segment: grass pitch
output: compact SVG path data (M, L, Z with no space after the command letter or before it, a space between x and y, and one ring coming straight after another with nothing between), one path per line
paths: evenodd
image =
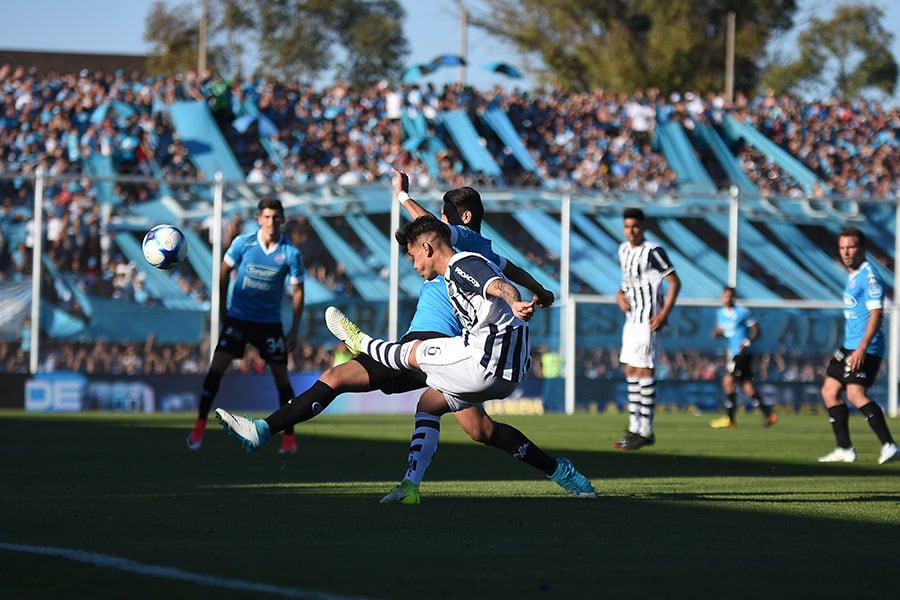
M443 419L442 442L423 487L420 506L379 505L378 501L404 474L411 416L322 416L298 428L300 453L279 457L276 440L249 456L212 421L201 451L189 452L184 443L193 415L36 415L0 411L3 447L0 471L0 574L5 598L234 598L251 596L331 599L540 598L895 598L900 588L895 574L900 544L900 464L877 465L878 443L859 415L852 415L851 428L860 460L854 464L817 464L816 457L833 449L833 438L825 416L783 414L775 428L762 429L758 415L743 415L736 430L711 430L708 417L666 412L657 416L657 444L631 454L610 448L627 420L623 415L590 414L498 417L520 428L550 454L569 457L594 483L601 495L597 500L572 499L541 475L503 453L471 442L448 416ZM888 421L897 436L900 421Z

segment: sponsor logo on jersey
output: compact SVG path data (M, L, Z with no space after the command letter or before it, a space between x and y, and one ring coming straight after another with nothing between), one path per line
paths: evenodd
M478 280L474 277L463 270L459 267L457 265L454 269L454 274L458 277L467 281L475 288L480 288L480 284Z

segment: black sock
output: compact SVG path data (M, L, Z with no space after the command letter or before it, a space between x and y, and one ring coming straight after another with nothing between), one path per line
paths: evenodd
M199 409L198 410L198 419L207 419L208 415L219 389L224 373L218 373L211 370L207 373L202 386Z
M290 384L285 387L278 389L279 404L282 408L284 406L292 400L294 395L293 390ZM294 434L294 430L292 424L284 429L284 433L290 435Z
M846 404L842 404L827 409L834 432L838 447L843 448L851 448L852 444L849 431L849 409Z
M265 419L272 434L285 430L297 423L312 419L329 405L338 394L330 387L318 379L310 388L295 398L291 399L280 408Z
M764 416L768 417L773 411L772 407L764 403L762 398L758 392L751 396L754 402L760 409Z
M882 444L894 443L886 422L883 411L876 402L872 401L867 404L859 408L860 412L864 415L870 427Z
M726 411L730 421L734 422L736 413L736 392L732 392L727 394L726 395L726 400L725 405Z
M518 429L503 423L495 422L492 434L487 444L502 450L510 454L514 457L539 470L549 476L553 475L557 467L556 460L548 455L531 441Z

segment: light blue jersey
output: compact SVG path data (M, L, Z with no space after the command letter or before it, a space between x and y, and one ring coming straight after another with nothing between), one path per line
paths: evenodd
M235 269L237 274L234 284L228 315L238 319L260 323L281 323L281 305L285 290L285 278L289 276L291 285L303 283L305 272L301 252L283 235L275 247L271 252L264 252L259 232L237 236L225 254L224 262Z
M416 310L406 334L414 332L439 332L451 338L462 334L462 327L452 308L443 276L439 276L431 280L425 281L420 290Z
M883 280L879 272L868 262L863 262L856 271L850 273L843 297L845 322L844 339L844 349L853 350L858 347L865 334L871 310L883 309L885 288ZM880 328L869 344L866 353L881 356L885 354L885 337L883 332Z
M451 236L451 244L457 251L464 252L474 252L483 256L495 264L503 271L507 263L507 259L499 255L493 250L491 241L483 236L479 233L465 226L455 225L449 225Z
M743 306L737 305L731 308L723 306L717 310L717 325L722 331L728 345L728 351L730 356L736 356L741 353L742 345L745 339L749 339L749 329L756 324L756 320L751 316L749 309Z

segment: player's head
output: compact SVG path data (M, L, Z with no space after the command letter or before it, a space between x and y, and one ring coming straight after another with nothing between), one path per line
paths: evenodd
M855 227L848 227L841 230L839 234L839 254L844 265L850 269L854 270L860 266L866 259L866 236L861 230Z
M626 240L632 246L638 246L644 242L644 226L645 216L642 210L638 208L626 208L623 212L623 233Z
M443 263L437 265L436 261L453 253L450 241L450 232L446 224L440 221L430 214L418 218L397 230L395 237L400 246L406 248L408 257L412 260L414 268L424 279L431 280L443 271Z
M261 214L264 210L268 209L275 210L283 216L284 214L284 209L281 201L275 198L271 197L264 197L259 201L258 206L258 213Z
M479 193L474 189L468 186L448 190L443 197L442 220L452 225L464 225L479 233L484 214L483 202Z
M264 232L273 235L279 231L284 224L285 220L283 205L278 199L270 197L265 197L260 200L258 204L258 211L257 220L260 227Z
M735 303L736 291L734 287L730 286L725 286L722 291L721 300L724 305L729 307L733 307Z

